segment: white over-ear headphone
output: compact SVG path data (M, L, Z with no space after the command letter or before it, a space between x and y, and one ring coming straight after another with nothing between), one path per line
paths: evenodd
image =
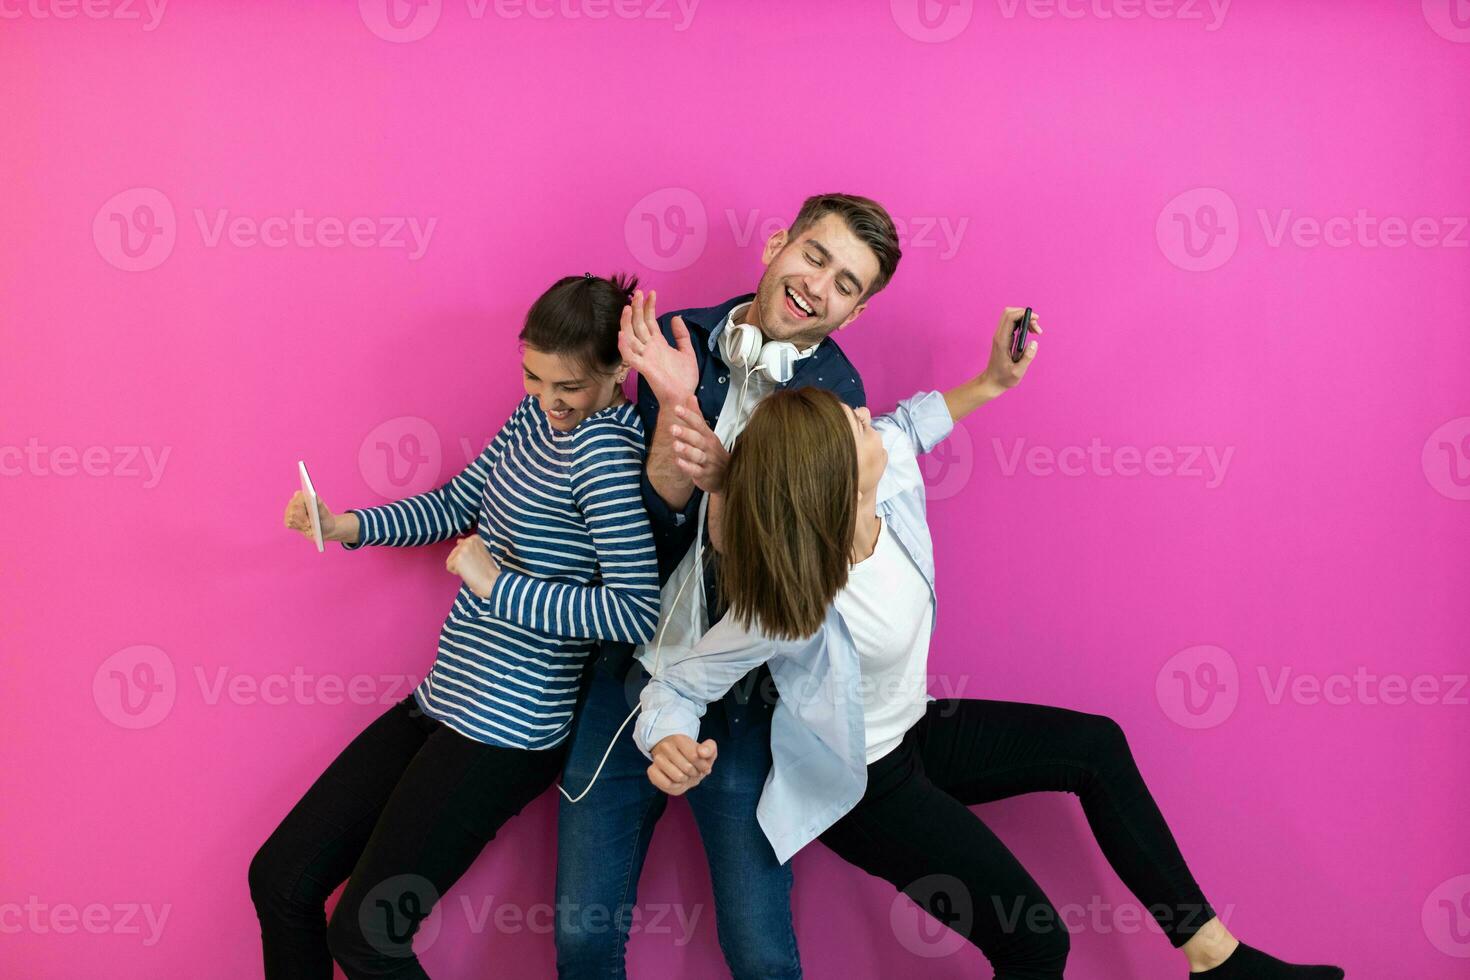
M789 342L767 341L759 329L748 324L728 324L721 338L722 352L728 364L745 369L750 374L763 370L770 379L778 383L785 383L791 381L798 356L798 351L795 345Z

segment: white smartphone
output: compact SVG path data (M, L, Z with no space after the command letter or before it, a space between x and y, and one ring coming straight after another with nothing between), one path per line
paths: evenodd
M324 545L318 509L317 496L307 471L304 461L298 461L299 473L302 491L306 499L306 506L311 524L314 539L318 552L324 552Z

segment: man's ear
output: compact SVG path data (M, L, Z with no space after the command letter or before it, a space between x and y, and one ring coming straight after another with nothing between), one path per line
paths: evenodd
M781 229L771 235L768 239L763 249L762 260L763 265L768 265L785 246L788 239L788 229Z
M857 305L844 321L835 329L839 331L844 329L856 320L860 314L866 307L866 303Z

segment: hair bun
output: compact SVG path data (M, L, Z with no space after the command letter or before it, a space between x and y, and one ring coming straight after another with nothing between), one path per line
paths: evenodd
M638 285L638 280L636 276L620 273L616 273L610 278L610 282L630 301Z

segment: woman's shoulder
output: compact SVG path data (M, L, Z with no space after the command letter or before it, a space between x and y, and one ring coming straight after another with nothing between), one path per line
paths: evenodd
M635 404L628 402L621 405L610 407L589 417L574 429L570 435L577 446L593 443L615 443L622 442L634 445L641 451L644 445L644 428Z
M641 472L646 453L646 444L642 422L634 405L626 404L607 409L585 420L568 435L568 442L564 444L569 451L573 472L596 476L597 467L613 466L620 469L635 468Z

